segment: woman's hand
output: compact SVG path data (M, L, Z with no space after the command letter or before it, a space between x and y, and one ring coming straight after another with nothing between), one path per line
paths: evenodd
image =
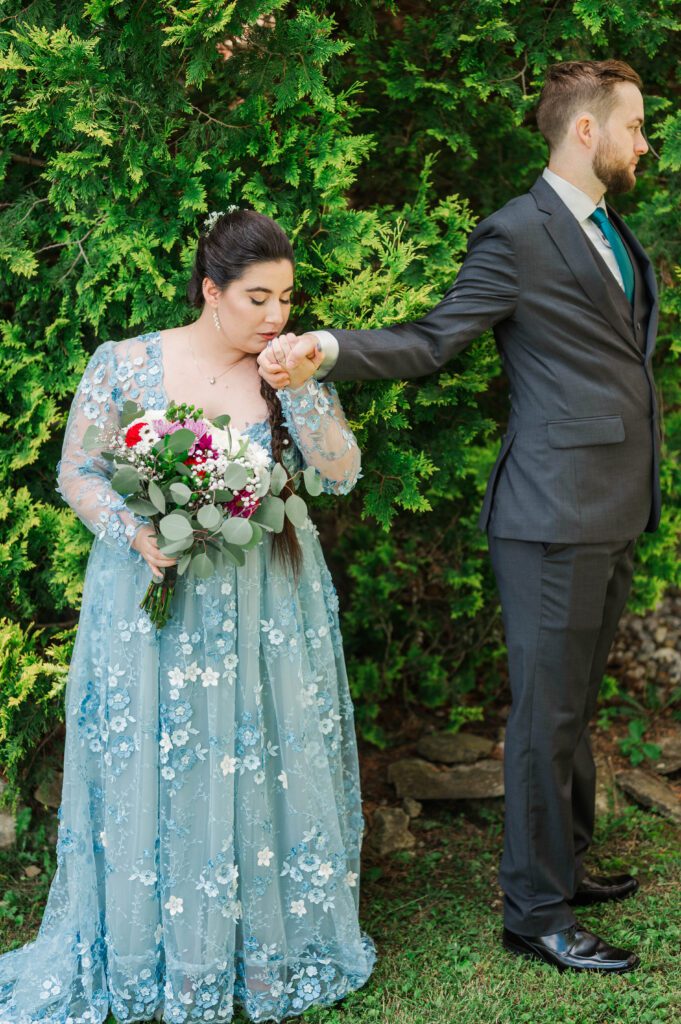
M296 389L300 387L312 376L323 360L323 355L316 336L312 334L297 336L293 333L288 333L271 340L258 358L260 375L275 389L286 387Z
M178 561L165 555L159 549L155 530L152 525L144 525L140 526L130 546L139 552L150 568L155 578L159 580L163 580L163 573L161 569L175 565Z

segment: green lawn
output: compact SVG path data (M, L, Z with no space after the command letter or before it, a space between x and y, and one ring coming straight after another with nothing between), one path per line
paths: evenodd
M379 963L369 984L338 1007L313 1011L298 1019L306 1024L611 1024L672 1024L681 1020L681 847L679 830L652 815L632 808L600 821L595 854L599 869L616 871L638 865L642 891L633 899L580 913L581 922L611 940L638 951L643 966L632 974L614 977L559 973L548 966L519 960L506 954L499 945L500 901L495 879L501 840L501 818L498 804L482 810L475 819L437 804L412 823L420 844L414 854L397 854L380 864L368 863L364 870L363 921L379 948ZM0 890L6 894L0 906L0 945L4 949L30 938L39 922L47 881L21 879L26 863L51 863L49 851L40 855L29 841L25 852L0 854Z

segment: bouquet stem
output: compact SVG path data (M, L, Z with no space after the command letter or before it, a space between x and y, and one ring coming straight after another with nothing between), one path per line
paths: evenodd
M157 629L161 629L166 623L170 615L170 607L175 586L177 582L177 571L175 566L170 566L164 572L164 577L160 581L153 577L140 604L140 608L146 611L151 621Z

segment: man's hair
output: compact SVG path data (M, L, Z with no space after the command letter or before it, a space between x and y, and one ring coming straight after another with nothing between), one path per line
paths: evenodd
M642 85L641 78L633 68L623 61L609 59L600 61L569 61L549 66L545 83L540 96L536 114L537 126L549 145L549 149L554 149L561 143L567 132L571 119L581 110L589 110L601 124L606 121L616 104L615 87L622 82L631 82L640 89Z

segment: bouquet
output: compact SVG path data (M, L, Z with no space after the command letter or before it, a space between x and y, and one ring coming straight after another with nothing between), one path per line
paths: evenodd
M136 515L147 517L156 531L160 551L179 560L165 572L162 581L152 580L140 604L157 628L162 628L169 616L173 591L178 577L186 573L205 579L229 565L244 565L245 553L262 541L263 531L282 532L286 517L296 526L303 526L307 516L306 502L294 492L284 500L279 497L290 476L280 462L271 467L268 451L229 426L229 416L205 419L202 410L190 405L171 405L165 410L145 410L131 401L124 404L119 427L106 433L91 425L86 432L83 445L89 450L97 449L105 460L113 464L112 487L124 497L128 509ZM302 472L307 491L314 495L321 493L321 476L310 466Z

